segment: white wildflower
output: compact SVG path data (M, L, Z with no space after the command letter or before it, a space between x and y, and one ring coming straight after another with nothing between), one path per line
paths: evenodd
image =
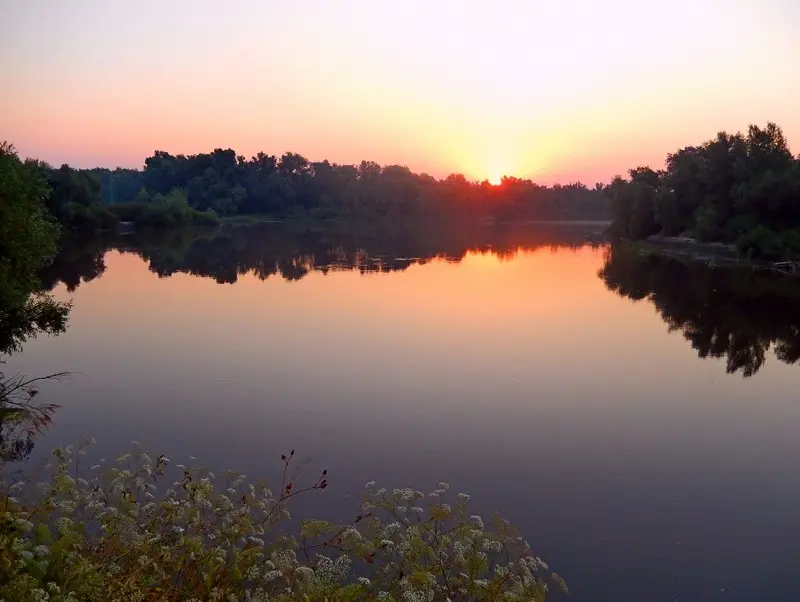
M483 550L491 552L498 552L502 551L502 545L499 541L486 539L482 545Z
M470 499L470 495L465 493L459 493L458 496L459 500L464 502L468 502Z
M271 582L275 580L280 578L282 576L282 572L278 570L270 570L272 571L268 571L265 575L264 578L266 582Z
M305 583L310 582L314 576L314 572L312 568L305 566L300 566L295 570L295 575L298 581Z
M355 527L351 526L344 531L343 536L344 539L352 539L356 541L361 541L362 537L361 533Z
M46 545L37 545L37 546L33 548L33 553L38 557L42 557L47 555L50 551L49 547Z
M401 530L401 524L398 522L394 522L389 524L385 527L383 531L384 537L388 537Z
M365 486L365 488L371 488L375 486L376 485L376 481L372 480L368 482L367 482Z
M473 515L469 517L478 528L483 529L484 527L484 523L481 516L479 515Z
M47 602L51 599L49 595L44 589L36 588L31 591L31 596L32 596L31 600L34 602Z
M371 585L371 580L365 577L359 577L356 581L359 585L366 586L364 587Z

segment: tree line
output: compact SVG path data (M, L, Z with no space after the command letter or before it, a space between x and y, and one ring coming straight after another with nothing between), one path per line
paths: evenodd
M655 170L649 167L639 167L629 170L629 178L615 177L607 189L611 202L612 234L623 238L640 239L661 234L668 236L685 235L703 242L721 242L733 244L744 255L756 259L794 258L800 256L800 157L793 157L782 130L775 123L768 123L765 129L752 124L746 134L721 132L713 139L699 146L689 146L668 155L663 169Z
M491 218L499 220L539 219L544 220L580 219L608 219L608 200L602 193L603 185L588 188L582 184L543 186L526 179L506 177L496 186L486 182L471 182L458 173L439 180L427 174L418 174L401 165L382 165L364 160L358 165L346 165L322 161L314 162L296 153L288 152L279 157L261 152L248 160L231 149L216 149L209 153L178 156L159 150L146 159L143 170L99 168L80 172L95 182L97 200L119 215L125 210L120 204L127 205L132 215L160 199L169 199L174 203L183 202L195 211L211 212L220 217L243 215L265 215L277 218L344 218L370 221L386 218Z

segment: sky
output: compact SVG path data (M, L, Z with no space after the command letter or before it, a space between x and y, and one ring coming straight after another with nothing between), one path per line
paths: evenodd
M231 147L241 154L298 152L311 159L355 164L363 159L400 165L441 178L453 172L496 182L503 174L532 178L540 183L604 182L636 165L662 166L666 153L707 140L721 130L736 131L772 120L782 126L796 154L800 151L800 4L797 0L384 0L137 0L0 0L0 138L14 143L21 155L82 167L139 167L156 149L189 154Z

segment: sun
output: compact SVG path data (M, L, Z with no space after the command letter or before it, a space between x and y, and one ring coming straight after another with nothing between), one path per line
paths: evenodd
M485 179L491 184L496 186L500 185L504 176L512 176L516 174L517 170L517 162L513 158L500 153L496 153L486 159L482 171Z

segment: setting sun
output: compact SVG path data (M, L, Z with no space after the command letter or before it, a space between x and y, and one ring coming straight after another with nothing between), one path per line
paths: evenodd
M503 174L499 172L495 172L489 174L486 178L490 184L495 185L499 185L502 180Z

